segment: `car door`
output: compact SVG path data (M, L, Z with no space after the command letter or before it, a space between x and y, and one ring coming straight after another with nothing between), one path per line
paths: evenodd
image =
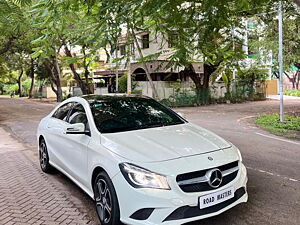
M62 153L65 165L67 168L67 172L73 177L81 183L85 185L88 184L87 167L87 155L88 145L90 141L90 134L68 134L64 133L64 145ZM79 103L75 103L68 116L67 123L65 129L66 130L69 124L83 123L85 126L85 130L90 131L88 119L84 107Z
M50 162L56 166L60 167L61 169L65 170L64 154L63 151L64 151L65 133L64 135L65 128L68 124L67 119L68 119L68 115L74 104L73 102L70 102L63 105L57 109L49 120L46 126L46 140Z

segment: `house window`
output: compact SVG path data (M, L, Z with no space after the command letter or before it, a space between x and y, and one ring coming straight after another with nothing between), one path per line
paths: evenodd
M141 36L142 40L142 48L144 49L149 48L149 41L150 43L149 38L149 34L146 34Z
M126 46L124 45L122 45L119 47L120 51L120 55L123 56L126 54Z
M168 47L170 48L174 47L174 41L175 43L178 38L178 35L174 33L170 34L168 36Z
M253 44L254 43L258 41L258 38L252 35L249 35L248 40L248 57L250 58L254 58L258 56L259 52L258 47Z

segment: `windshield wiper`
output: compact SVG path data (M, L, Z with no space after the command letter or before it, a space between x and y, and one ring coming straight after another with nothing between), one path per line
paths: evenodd
M153 128L158 127L162 127L174 125L183 124L183 122L179 121L181 122L166 123L153 124L140 126L140 129Z
M168 123L151 124L143 125L136 126L130 127L117 128L103 131L102 129L102 133L113 133L129 131L144 129L153 128L169 126L174 125L183 124L183 122L179 121L178 122Z

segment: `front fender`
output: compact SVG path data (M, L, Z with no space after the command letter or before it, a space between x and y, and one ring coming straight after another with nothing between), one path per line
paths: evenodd
M93 194L92 179L94 170L98 167L99 167L107 173L111 180L119 173L120 173L119 164L120 163L124 161L121 157L108 150L107 148L103 147L100 143L100 141L91 140L88 147L88 172L90 180L89 184L87 184L88 189L91 194L92 199L93 198Z

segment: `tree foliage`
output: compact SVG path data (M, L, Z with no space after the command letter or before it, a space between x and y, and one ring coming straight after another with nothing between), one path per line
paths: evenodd
M58 95L58 100L62 100L61 81L63 75L62 70L68 67L71 71L74 79L85 95L90 93L89 87L91 74L97 63L97 57L99 49L105 49L108 63L126 59L129 64L133 51L126 51L126 55L112 61L121 36L125 37L125 45L139 49L140 33L147 32L155 36L164 36L160 51L150 56L143 56L139 50L140 62L144 64L148 80L154 89L146 62L150 61L165 53L163 47L168 40L173 46L168 52L168 68L180 68L182 73L191 77L198 93L209 88L210 81L218 74L229 74L228 71L239 67L239 62L246 57L245 53L242 49L243 45L247 19L255 17L265 25L263 32L265 39L256 47L274 51L275 57L277 45L276 12L279 0L192 0L188 1L182 0L129 0L125 1L115 0L53 0L17 0L13 1L5 0L0 0L0 56L3 62L2 66L9 70L28 71L28 67L34 68L32 74L39 74L44 73L50 82L53 90ZM285 18L285 44L286 68L299 65L299 11L295 7L293 0L284 0ZM203 73L195 73L194 63L203 63ZM13 65L9 63L18 57L23 59Z
M271 1L267 0L261 1L255 0L247 1L229 0L211 1L207 0L199 1L190 1L174 0L164 1L154 0L150 1L131 0L127 1L101 1L101 3L92 1L89 5L92 16L96 16L99 20L94 22L104 25L103 30L118 31L119 26L124 25L130 32L131 28L140 32L150 32L155 35L159 33L163 35L166 41L172 33L176 33L176 39L172 41L173 49L168 59L169 61L168 67L184 67L183 73L187 74L194 82L198 91L208 89L211 76L215 73L219 73L227 65L232 64L244 58L245 56L241 48L234 47L243 45L242 32L245 28L244 19L255 14L263 12L268 12L276 6L276 1ZM204 74L196 74L192 64L198 61L199 57L204 65ZM129 45L132 39L128 39ZM117 31L115 34L120 35Z
M283 44L284 66L285 75L293 85L293 88L299 87L300 79L300 10L292 0L284 2L283 34L284 40ZM279 53L278 36L278 22L275 16L276 12L274 14L268 14L255 18L258 22L262 29L256 31L256 40L249 44L254 48L259 49L262 54L258 59L259 61L271 52L272 52L272 57L273 63L272 67L274 76L279 78L278 51Z

